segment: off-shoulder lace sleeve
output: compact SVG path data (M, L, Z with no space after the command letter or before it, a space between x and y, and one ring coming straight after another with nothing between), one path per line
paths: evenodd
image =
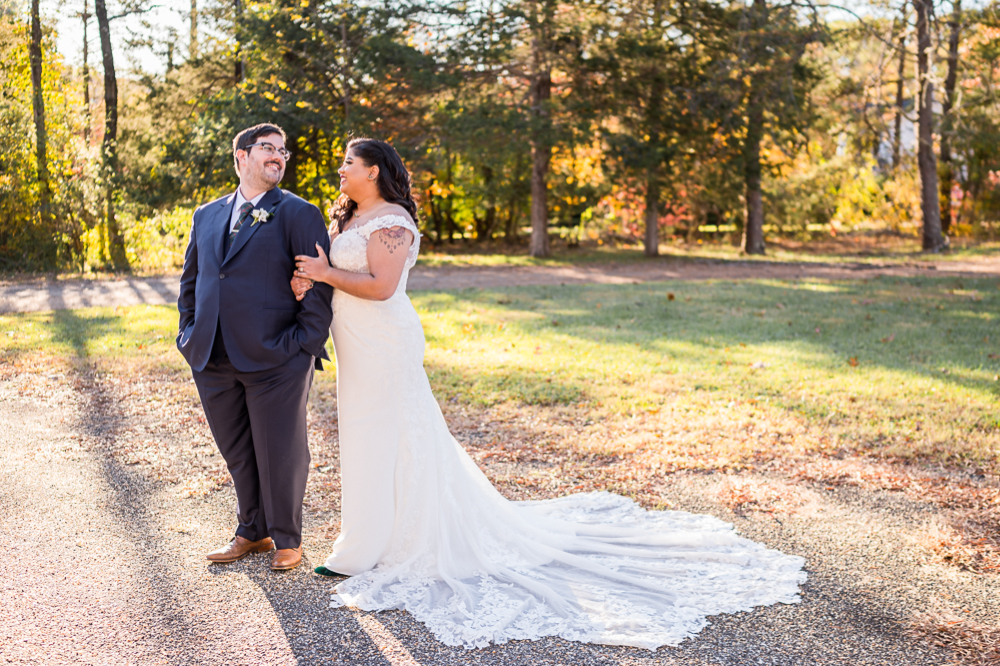
M398 227L404 228L412 233L414 237L412 243L408 249L407 258L407 266L411 267L415 264L419 249L420 234L415 224L407 217L401 215L389 214L388 215L380 216L373 219L357 229L358 233L363 236L366 240L370 239L371 234L380 230Z

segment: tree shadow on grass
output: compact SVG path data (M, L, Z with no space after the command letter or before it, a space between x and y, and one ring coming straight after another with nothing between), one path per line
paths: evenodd
M841 371L855 360L860 368L879 367L915 377L932 377L943 382L992 394L999 393L991 373L1000 370L1000 354L986 355L991 348L1000 352L1000 333L995 332L999 300L997 279L917 278L893 278L868 281L834 282L757 281L568 286L480 292L465 297L510 313L543 315L535 322L511 325L529 335L540 331L560 338L649 352L677 355L676 349L684 350L681 360L716 364L718 351L751 347L785 346L820 368ZM984 370L982 378L971 377L962 370ZM983 292L983 296L954 296L953 292Z
M82 410L76 430L96 440L97 444L89 452L108 489L105 506L116 524L120 533L137 546L133 555L141 560L141 570L150 573L145 585L136 586L136 590L146 592L135 597L129 611L138 617L136 625L148 627L143 642L150 651L166 656L190 653L191 645L181 637L191 634L196 627L190 616L182 611L185 592L173 585L171 577L156 574L163 569L162 553L165 549L163 527L157 524L155 507L149 504L158 486L135 469L124 466L115 452L120 432L129 425L119 406L117 398L88 361L88 343L104 334L104 329L116 319L109 316L81 317L73 311L65 310L52 313L53 341L65 343L73 350ZM206 645L201 657L209 662L213 656Z
M117 452L124 430L145 424L133 422L119 402L114 388L92 364L87 351L94 340L104 335L115 317L82 317L72 311L54 312L51 320L53 340L68 346L73 352L76 386L81 398L81 414L75 429L96 443L88 453L105 486L102 505L118 534L136 546L129 554L129 568L145 574L131 584L132 598L126 612L133 616L132 626L144 627L138 638L144 652L172 663L217 663L221 655L210 640L195 640L191 637L212 633L205 620L190 610L200 608L199 594L187 576L170 576L173 567L180 566L176 552L177 539L171 539L161 516L165 508L154 499L163 492L163 484L147 477L139 469L124 464ZM298 663L341 663L342 637L348 635L363 658L362 663L389 664L356 623L348 617L331 623L331 618L316 612L317 602L329 592L318 594L310 568L303 567L287 576L268 571L266 556L254 556L222 570L212 570L213 574L243 574L256 583L271 603ZM248 663L258 661L254 645L246 645ZM218 600L213 600L207 607L219 608ZM267 617L253 619L259 624Z
M996 331L1000 298L998 278L889 278L850 281L778 280L682 282L623 285L556 286L417 295L432 351L427 366L440 399L460 400L477 408L506 400L527 404L542 404L528 389L547 389L554 397L547 404L585 404L630 412L656 410L670 394L702 392L702 397L681 400L682 406L704 405L717 397L722 403L766 400L770 409L824 428L848 445L925 454L949 460L989 457L1000 422L991 409L1000 392L1000 336ZM494 351L517 343L517 350L535 347L535 353L510 354L510 364ZM458 346L459 355L440 353ZM492 354L486 362L475 354Z
M83 317L73 311L53 312L51 321L53 341L68 346L72 351L83 402L79 430L101 443L90 452L109 490L106 507L124 538L140 546L134 551L141 561L138 569L149 572L149 576L140 587L129 610L140 620L135 624L150 627L142 639L148 651L179 660L191 657L193 650L197 663L214 663L217 657L210 642L191 641L183 637L205 633L204 622L188 613L196 596L191 590L164 574L166 562L162 554L172 547L157 514L163 509L152 502L163 485L144 476L138 469L127 466L116 453L120 432L135 424L123 413L112 389L92 364L88 351L95 340L105 335L116 318L111 316ZM294 572L274 573L268 569L266 556L254 556L233 565L209 569L213 575L244 575L259 587L270 603L292 650L299 663L341 663L346 639L353 655L361 657L359 663L390 664L352 616L316 612L328 603L329 591L312 572L308 562Z
M85 362L89 355L89 343L107 333L107 329L116 321L117 317L113 316L106 316L82 317L74 310L59 310L53 312L51 322L53 330L53 342L67 345L72 349L76 361Z
M62 356L71 367L85 362L88 357L88 345L91 341L104 335L107 329L116 319L112 316L82 317L72 311L63 310L40 315L32 314L16 316L26 318L13 323L12 330L24 326L26 320L31 328L41 328L52 333L48 341L38 341L33 333L27 339L11 330L2 351L2 357L5 364L14 367L39 356L39 352L54 352L57 356Z
M495 373L483 374L445 364L425 361L425 366L430 382L435 388L435 397L440 401L474 400L479 406L490 406L497 403L510 401L524 405L547 406L567 405L579 402L587 397L585 383L565 377L528 369L509 367Z

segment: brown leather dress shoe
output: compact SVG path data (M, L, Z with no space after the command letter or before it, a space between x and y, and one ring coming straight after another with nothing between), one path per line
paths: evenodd
M271 558L270 566L272 570L288 570L296 567L302 562L302 547L288 549L277 549Z
M206 556L208 560L214 563L232 563L242 558L251 553L269 552L273 546L273 540L269 537L256 541L250 541L240 536L236 536L231 542L224 547L210 553Z

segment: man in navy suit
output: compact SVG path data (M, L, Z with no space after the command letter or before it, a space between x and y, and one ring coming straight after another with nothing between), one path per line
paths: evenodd
M214 563L233 562L250 553L276 550L271 559L272 570L292 569L301 562L302 507L310 459L306 427L306 405L314 368L321 369L332 316L332 288L319 282L298 302L290 286L297 254L313 254L317 242L328 252L330 243L323 216L317 207L278 187L288 158L283 129L269 123L240 131L233 143L234 163L241 182L236 192L196 209L180 282L178 347L190 365L210 428L234 481L238 504L238 525L231 543L207 556Z

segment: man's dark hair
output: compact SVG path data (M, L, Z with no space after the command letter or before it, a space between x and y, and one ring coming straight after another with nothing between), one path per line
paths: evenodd
M256 143L258 138L272 134L279 134L283 141L287 141L287 137L283 129L274 124L268 123L263 123L240 131L233 140L233 150L234 164L238 172L239 166L236 156L237 151L241 150L248 151L247 146Z

